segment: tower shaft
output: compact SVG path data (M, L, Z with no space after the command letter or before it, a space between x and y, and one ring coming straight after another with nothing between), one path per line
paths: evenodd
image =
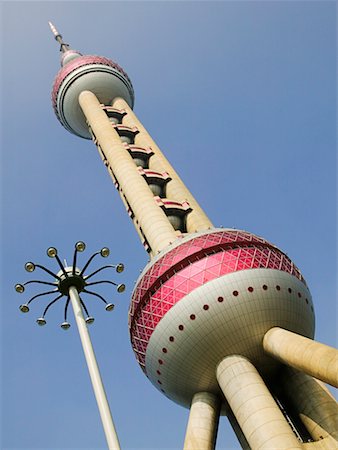
M188 233L201 231L213 227L212 223L172 166L142 124L138 119L133 111L124 99L119 98L113 101L113 106L117 108L126 110L127 114L123 120L125 124L131 127L137 127L140 133L136 137L136 142L142 147L151 147L154 154L149 161L149 168L155 171L162 172L164 171L168 173L171 179L166 185L166 195L168 198L179 202L184 201L188 202L192 210L187 216L186 228Z
M145 248L152 257L184 234L214 227L211 222L162 153L125 101L120 98L114 100L112 107L101 105L93 92L85 91L79 95L79 102L86 119L94 141L124 203ZM119 123L115 120L110 120L108 114L112 114L122 118Z

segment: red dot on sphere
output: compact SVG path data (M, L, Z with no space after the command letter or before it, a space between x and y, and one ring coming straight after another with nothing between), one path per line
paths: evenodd
M263 290L267 290L268 289L267 285L264 285L262 286Z
M164 362L160 359L159 358L158 362L161 366L163 363Z
M167 349L166 348L162 348L162 352L165 353L167 353Z
M158 370L155 372L159 375L161 375L161 372Z
M223 302L224 298L223 300L223 297L218 297L218 302Z
M233 291L233 295L236 296L240 295L239 294L238 291L234 290L236 291Z
M181 332L184 328L184 326L183 325L179 325L178 327L180 331L181 329Z
M282 288L278 285L276 285L276 288L279 292L281 289Z
M190 317L191 320L195 320L196 316L193 314L191 314Z
M209 309L209 305L205 304L203 307L204 310L208 310Z
M250 286L249 288L248 286L248 291L251 292L253 292L254 288Z
M169 339L170 342L173 342L174 341L174 337L172 336L170 336Z

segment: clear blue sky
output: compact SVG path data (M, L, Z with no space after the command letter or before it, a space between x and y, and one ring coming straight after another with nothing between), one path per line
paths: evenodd
M317 320L316 339L335 346L337 318L335 285L336 265L335 131L336 127L336 3L323 1L247 2L9 2L1 2L2 116L2 230L1 243L2 269L1 298L2 374L2 450L99 449L106 445L75 325L67 333L60 329L63 307L59 305L49 312L47 327L40 328L34 323L46 304L43 299L32 307L30 314L22 315L17 308L35 289L28 289L26 297L14 293L14 283L29 279L22 266L28 259L56 268L44 252L49 245L58 246L61 256L70 260L74 243L81 239L87 242L87 255L105 245L112 249L111 262L123 261L128 269L113 279L127 283L127 292L117 297L109 287L100 291L117 303L116 310L109 315L95 300L87 304L97 320L92 328L92 336L123 449L182 449L188 412L163 396L150 384L137 365L128 340L127 312L134 281L148 259L93 144L69 134L56 120L51 106L50 95L53 80L59 68L58 47L49 30L47 21L52 20L72 47L84 53L104 55L115 60L126 70L133 82L136 94L135 111L215 224L244 229L265 237L287 252L305 276L314 299ZM225 419L221 419L217 449L240 448Z

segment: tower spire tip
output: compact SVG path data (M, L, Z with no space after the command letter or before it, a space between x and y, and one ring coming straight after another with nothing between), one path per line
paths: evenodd
M68 50L69 50L69 45L64 42L62 36L58 31L54 25L51 21L48 21L49 26L54 36L56 41L60 44L60 50L63 54L64 53Z
M58 32L56 28L51 21L48 21L48 23L53 34L56 39L59 35L61 37L60 33Z

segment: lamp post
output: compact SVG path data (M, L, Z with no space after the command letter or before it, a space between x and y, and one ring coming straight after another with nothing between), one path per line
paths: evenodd
M115 308L113 303L109 303L99 294L88 289L86 287L106 283L114 285L119 293L125 291L125 285L108 280L92 281L88 282L88 280L104 269L113 268L120 274L124 269L122 262L116 265L109 264L101 267L88 275L85 275L85 271L96 256L100 255L105 258L109 256L110 252L106 246L91 256L81 270L76 265L78 252L83 252L86 247L84 242L80 241L75 244L72 267L62 263L58 255L58 250L54 247L48 247L47 252L48 257L57 259L60 270L56 273L41 265L30 262L26 262L25 267L26 271L31 272L38 268L47 273L54 278L54 282L50 282L39 280L31 280L24 283L15 285L15 290L19 293L24 293L26 285L36 283L54 287L54 289L34 295L27 303L22 304L19 308L21 312L25 313L29 312L31 303L36 299L45 295L58 294L45 308L41 317L36 320L38 325L43 326L47 323L45 318L46 314L50 307L62 298L66 297L64 312L64 320L60 325L62 329L67 330L71 326L67 319L67 315L69 303L72 304L74 315L77 325L92 384L101 418L109 450L120 450L120 446L97 362L88 329L88 325L94 322L94 318L90 316L87 308L82 298L82 293L94 296L104 302L106 311L111 311Z

